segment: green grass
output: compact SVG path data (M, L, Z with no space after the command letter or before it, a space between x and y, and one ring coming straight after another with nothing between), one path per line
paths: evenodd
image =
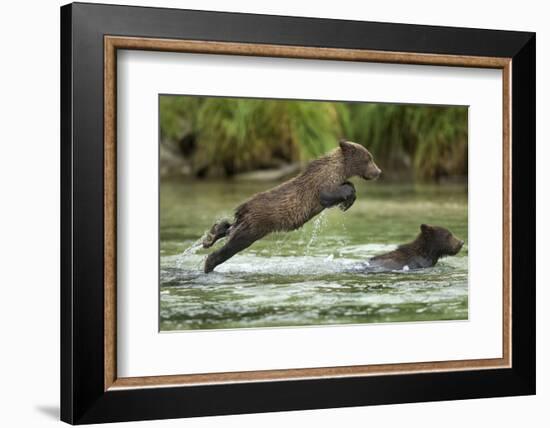
M318 157L336 146L340 137L363 144L372 152L377 162L385 170L404 172L424 180L433 180L447 176L467 176L467 145L468 111L466 107L449 107L337 102L274 100L163 95L160 99L160 126L162 143L169 152L184 159L189 164L194 175L227 176L256 169L275 167L285 163L305 161Z

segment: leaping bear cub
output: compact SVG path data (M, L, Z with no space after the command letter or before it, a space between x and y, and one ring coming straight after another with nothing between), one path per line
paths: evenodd
M359 176L366 180L377 179L381 172L367 148L355 143L341 140L337 149L309 164L304 172L272 189L256 194L236 208L233 224L225 219L213 225L208 235L203 242L203 248L209 248L219 239L227 236L228 240L223 247L213 252L207 257L204 268L205 273L211 272L215 267L270 233L280 231L291 231L297 229L325 209L339 205L344 212L355 202L355 189L352 183L347 181L350 177Z

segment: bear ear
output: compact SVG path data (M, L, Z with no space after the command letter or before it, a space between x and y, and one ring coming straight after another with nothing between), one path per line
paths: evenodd
M429 231L430 229L431 231L431 226L430 226L426 224L421 224L421 227L420 225L421 232L425 233Z
M342 151L345 152L346 152L353 149L353 145L351 143L344 139L340 139L339 141L339 145Z

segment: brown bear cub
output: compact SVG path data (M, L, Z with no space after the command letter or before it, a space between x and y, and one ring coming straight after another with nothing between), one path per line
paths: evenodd
M219 239L227 236L228 240L223 247L213 252L207 257L204 269L206 273L211 272L215 267L270 233L281 231L291 231L297 229L325 209L339 205L344 212L355 202L355 188L347 179L358 175L366 180L377 179L381 172L369 151L359 144L341 140L337 149L309 164L304 172L272 189L256 194L236 208L233 224L225 219L213 225L208 235L203 242L203 248L209 248Z
M452 256L457 254L463 246L464 242L453 235L448 229L442 227L423 224L420 227L421 232L414 241L400 246L395 250L388 253L372 257L368 262L368 267L378 270L411 270L432 267L436 264L439 259L445 256Z

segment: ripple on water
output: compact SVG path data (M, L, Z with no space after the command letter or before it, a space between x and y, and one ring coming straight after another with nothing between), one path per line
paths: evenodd
M419 271L378 273L368 273L358 268L364 258L394 246L368 244L340 248L337 254L303 254L299 256L267 256L261 252L248 252L237 255L210 274L204 274L201 269L205 256L198 247L179 255L161 257L161 325L163 330L175 330L205 328L226 328L305 325L459 319L467 319L468 288L467 283L467 257L458 257L443 260L436 267Z

